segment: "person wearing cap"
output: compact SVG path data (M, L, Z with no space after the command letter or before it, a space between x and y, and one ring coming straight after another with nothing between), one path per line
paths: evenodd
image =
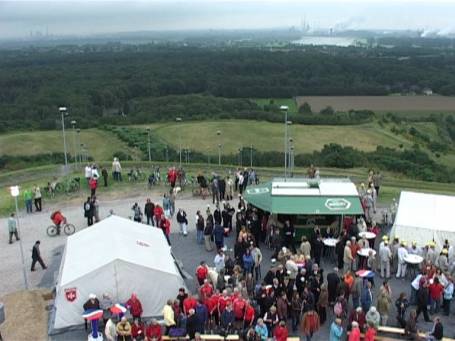
M382 238L382 240L379 245L379 249L383 246L384 246L386 240L388 242L389 239L387 235L384 235Z
M401 241L400 247L399 248L397 252L398 263L398 267L397 271L396 278L405 278L406 274L407 263L406 263L405 259L408 255L408 252L406 248L407 244L405 241Z
M436 261L436 263L435 265L440 268L442 272L447 272L449 268L448 257L448 249L443 248L441 252Z
M357 322L359 327L360 331L363 331L366 323L365 314L360 306L359 306L355 309L353 309L349 317L349 324L352 324L353 321Z
M408 253L410 254L419 255L420 257L420 251L417 247L417 242L415 241L413 241L411 247L408 248Z
M372 306L368 311L366 314L366 322L375 326L376 329L378 329L380 324L380 315L375 306Z
M435 249L436 245L433 241L429 241L427 251L425 257L426 262L430 262L433 264L435 263L437 255L436 256L436 251Z
M89 298L83 305L83 307L84 311L91 310L95 310L100 309L100 303L95 294L91 293L90 295L89 293ZM84 318L85 326L85 330L89 329L88 328L87 320L85 319Z
M386 239L381 243L382 245L379 249L379 255L381 274L381 278L390 278L390 263L392 258L392 254L391 249L390 249L388 244L388 240Z

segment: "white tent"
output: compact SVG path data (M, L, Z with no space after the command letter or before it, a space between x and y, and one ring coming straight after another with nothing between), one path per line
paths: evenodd
M455 208L455 196L439 195L402 191L400 197L399 204L394 224L390 234L391 237L397 236L401 239L409 242L416 241L419 247L422 247L430 241L434 240L439 251L447 238L450 244L455 244L455 226L452 215Z
M50 327L52 331L82 324L83 305L86 301L90 293L95 293L100 300L103 293L109 293L114 303L123 303L127 301L132 293L136 293L142 303L144 316L156 316L161 315L162 309L167 299L175 297L180 287L186 286L175 263L169 246L161 230L153 227L137 223L127 219L116 216L112 216L67 238L56 289L54 324Z

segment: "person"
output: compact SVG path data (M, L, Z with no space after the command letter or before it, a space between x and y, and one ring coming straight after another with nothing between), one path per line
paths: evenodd
M159 226L161 219L162 215L164 214L164 210L163 209L159 204L157 201L154 205L154 211L153 209L154 218L153 216L154 222L154 226L159 227Z
M87 225L89 226L93 225L94 208L93 205L92 201L90 197L87 197L87 201L85 202L83 207L84 209L84 217L87 218Z
M95 223L99 222L100 221L99 208L99 202L96 196L93 196L92 199L93 209L94 215L94 219Z
M353 259L351 248L351 241L347 241L343 252L343 273L345 274L349 271L351 271L354 258Z
M397 309L397 320L401 328L405 328L406 324L405 315L406 315L406 311L409 306L409 303L404 292L402 292L397 300L396 299L395 305Z
M434 324L432 329L429 334L429 340L442 340L443 338L444 331L443 330L443 326L439 317L435 317L434 320Z
M17 229L17 221L15 217L15 213L11 213L7 223L8 227L9 235L9 244L10 244L14 243L12 239L14 234L16 241L18 241L20 240Z
M311 255L311 245L306 236L302 236L300 248L300 252L306 257L307 255Z
M188 314L186 325L186 329L188 334L190 338L190 340L194 339L195 335L195 334L198 330L198 319L195 313L195 309L191 308L193 309L189 309Z
M83 304L83 307L84 311L91 310L95 310L100 309L100 303L98 299L95 294L91 293L89 296L88 300ZM87 320L85 318L84 320L85 326L85 330L89 329L88 328Z
M376 308L377 307L372 306L367 312L365 317L368 324L372 324L377 330L380 324L380 315Z
M177 221L180 227L180 232L184 235L182 236L187 236L187 227L188 223L187 216L186 212L181 208L179 208L176 218Z
M23 193L23 197L25 202L26 210L27 213L31 213L33 212L32 208L33 194L31 190L29 189L25 189Z
M112 317L111 317L106 321L104 332L106 337L108 341L116 341L118 335L116 330L116 326L112 319Z
M417 325L417 314L415 310L411 310L408 320L406 321L405 330L405 335L408 339L417 340L419 339Z
M92 197L96 195L96 192L98 184L97 178L93 177L91 177L89 181L89 187L91 191L91 195Z
M253 273L254 261L253 257L251 254L251 253L250 249L247 249L244 254L242 258L243 269L245 274L251 273L251 274Z
M330 328L329 341L341 341L341 340L343 333L342 321L341 318L336 318L334 322L333 321Z
M255 329L256 334L258 335L261 341L263 341L267 340L268 336L268 331L267 327L264 322L262 318L257 319L257 323Z
M300 328L302 332L305 336L307 341L310 341L312 338L314 333L318 331L320 327L320 321L318 313L315 310L311 309L306 312L303 315L301 323Z
M122 168L118 158L116 157L115 156L112 165L112 170L114 181L122 181L122 177L121 174Z
M422 286L421 284L417 293L417 305L416 318L416 323L417 321L418 317L423 311L425 322L430 322L430 321L428 313L427 306L429 299L429 293L428 284L423 282Z
M38 261L41 266L43 270L47 269L46 265L45 264L42 259L40 249L40 240L36 241L32 249L32 258L31 271L35 271L35 265Z
M218 250L219 249L223 247L224 247L224 230L220 223L216 223L214 228L213 233L215 244Z
M400 246L397 253L398 267L396 275L396 278L400 278L404 279L406 275L407 264L405 260L408 255L408 252L406 247L407 245L405 241L401 241Z
M389 279L390 277L390 262L392 257L392 253L391 250L388 245L388 241L387 239L382 242L381 243L379 250L379 255L381 274L381 278L385 278Z
M106 168L104 167L103 166L101 173L101 174L103 178L104 183L104 187L108 187L108 173Z
M289 219L288 218L285 222L283 229L284 238L283 243L284 246L289 249L294 253L296 253L296 250L294 244L295 230Z
M137 202L135 202L131 209L132 209L133 213L133 221L141 223L142 221L142 217L143 215L141 210L140 207Z
M219 249L214 259L214 263L216 271L219 273L225 268L225 260L226 258L223 249Z
M348 339L348 341L360 341L361 332L360 331L358 322L354 321L351 324L351 330Z
M450 314L450 307L454 292L454 280L453 278L449 278L446 286L444 290L443 299L443 306L444 314L447 316L451 315Z
M42 209L42 196L41 191L39 186L35 185L34 186L33 190L34 198L34 202L36 211L40 212Z
M162 339L162 332L161 327L158 322L156 318L152 318L150 322L150 324L145 326L145 340L148 341L153 341L151 340L157 341L161 341Z
M205 261L201 261L199 266L196 269L196 277L198 281L199 286L202 286L207 278L208 274L208 269L207 265Z
M444 287L440 282L439 277L435 276L432 283L429 285L430 307L430 312L431 314L438 313L439 311L440 305L443 295L444 291Z
M196 229L196 239L198 244L202 244L204 239L204 230L205 224L204 219L199 209L196 213L195 221Z
M206 251L210 252L213 248L212 240L213 236L213 217L210 211L207 217L205 226L204 231L204 242Z
M137 320L141 321L142 311L143 313L142 305L140 301L135 293L132 293L130 298L126 303L126 308L129 309L131 314L134 319L139 319Z
M261 269L261 265L263 258L262 253L259 247L258 247L256 243L252 251L252 253L251 251L254 261L254 266L255 280L256 282L260 280L262 278Z
M377 302L377 309L381 317L381 325L386 327L388 319L390 310L390 309L392 302L391 296L387 290L380 290L379 297L378 295Z
M320 287L319 297L316 303L317 311L319 315L320 319L320 324L324 324L327 318L327 308L329 304L328 297L328 292L326 283L323 283Z
M279 341L286 341L288 337L288 331L285 320L281 320L274 330L273 334L274 338L274 340Z
M144 207L144 213L146 217L147 221L147 225L150 225L155 226L153 219L154 211L154 207L155 209L153 202L151 202L150 198L148 198Z
M372 290L371 291L372 286L371 282L367 281L364 285L362 290L361 299L361 305L364 312L368 312L370 308L373 301L373 297Z
M163 306L162 314L164 319L165 331L165 335L168 335L169 333L170 328L176 325L174 312L173 307L173 301L170 299L168 299L164 307Z
M335 302L337 290L340 282L339 270L336 266L333 271L327 275L327 282L328 296L329 304L333 304Z
M89 184L89 182L92 175L92 167L88 164L87 164L84 169L84 175L86 179L87 183L88 186Z
M364 341L375 341L376 334L376 330L372 324L368 324L367 330L364 337Z
M366 319L365 314L360 306L351 312L351 313L349 317L349 323L351 323L355 320L358 324L361 331L363 331L366 324Z
M118 337L118 341L131 341L132 332L132 328L130 324L125 316L123 316L120 321L117 325L116 330Z
M131 332L132 340L135 341L141 341L145 340L145 329L144 325L140 322L138 318L134 318L133 323L131 326Z
M226 301L228 302L226 305L225 309L221 311L220 322L221 320L221 326L223 330L226 334L230 333L233 327L235 319L235 316L233 311L232 304L230 301Z

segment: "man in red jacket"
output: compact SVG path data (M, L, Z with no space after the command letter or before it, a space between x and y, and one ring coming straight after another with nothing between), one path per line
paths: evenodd
M162 207L157 203L155 203L154 212L153 210L154 220L155 220L154 223L155 226L159 227L159 224L161 220L161 218L164 214L164 211Z
M202 286L207 278L208 272L208 268L205 262L206 261L201 261L199 266L196 269L196 277L200 286Z
M431 314L439 312L440 304L443 294L444 290L444 286L439 282L439 278L435 277L432 284L429 285L430 307L430 312Z
M177 179L177 173L175 167L173 167L169 170L168 175L168 181L170 184L173 189L175 187L175 183Z
M151 324L146 327L146 334L147 340L152 340L161 341L162 337L162 332L161 327L158 323L156 319L152 319L150 323Z
M218 304L218 308L219 316L221 316L222 312L225 310L226 306L230 303L232 303L232 298L227 295L227 290L223 290L222 296L220 298L219 296Z
M164 214L163 214L160 221L159 226L162 230L165 237L170 247L170 245L171 245L169 237L170 233L170 221L166 218Z
M209 282L207 278L204 280L204 284L201 286L200 291L200 295L203 300L205 300L213 295L213 287Z
M196 308L197 304L197 300L190 294L188 294L188 297L183 301L183 305L184 313L189 316L189 312L192 308L193 310Z
M239 330L242 328L244 319L246 304L246 300L242 297L240 296L233 300L233 308L235 319L235 327Z
M247 300L246 305L244 317L244 328L250 328L253 324L255 316L255 310L253 306L251 305L249 300Z
M140 322L141 320L141 316L143 311L141 302L139 300L136 295L136 294L132 293L131 298L127 301L126 306L127 309L129 309L133 318L137 318Z

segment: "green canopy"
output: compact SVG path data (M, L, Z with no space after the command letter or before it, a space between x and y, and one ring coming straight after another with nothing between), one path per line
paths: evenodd
M299 194L299 187L292 188L292 181L291 186L287 187L290 194L274 194L272 188L274 185L273 181L261 185L253 186L248 186L244 194L244 199L249 203L267 212L278 214L325 215L360 215L364 213L358 195L353 195L352 190L346 192L350 195L342 195L341 191L319 191L318 185L311 184L311 188L305 188L312 195ZM325 188L331 185L326 181ZM300 192L305 192L305 189L300 188Z

